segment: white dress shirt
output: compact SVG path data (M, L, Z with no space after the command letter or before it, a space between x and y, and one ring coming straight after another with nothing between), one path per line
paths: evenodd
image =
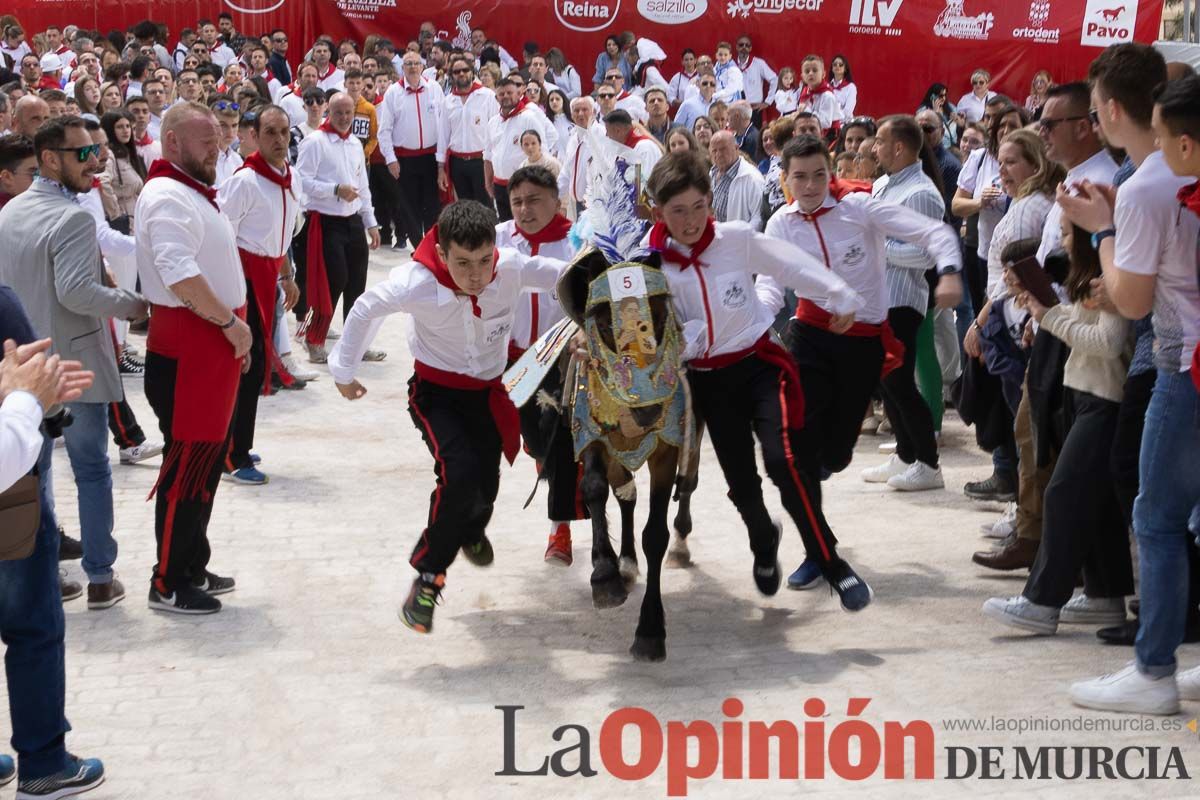
M231 146L220 151L218 157L216 167L216 180L214 184L215 188L219 189L224 183L242 164L243 160L239 153Z
M1106 149L1102 147L1094 155L1072 168L1068 170L1063 182L1068 188L1086 179L1097 185L1113 185L1115 174L1119 166L1113 159ZM1036 256L1043 265L1047 255L1061 245L1061 207L1055 202L1047 215L1040 245Z
M481 314L475 316L471 299L440 284L429 269L415 261L394 268L387 279L373 286L358 298L347 317L340 338L327 359L330 372L337 384L351 384L363 354L389 314L402 312L412 316L406 338L414 359L434 368L489 381L501 375L506 365L515 308L525 291L552 291L564 264L552 258L525 257L508 248L499 251L495 277L476 298Z
M34 395L22 390L9 393L0 405L0 492L5 491L31 470L37 462L44 440L39 428L42 422L43 410Z
M445 98L439 85L423 79L418 87L412 87L405 80L392 84L386 91L383 102L377 107L379 149L386 163L391 164L397 161L396 148L412 151L434 151L438 148Z
M323 90L335 89L341 91L344 87L344 71L336 67L334 63L330 62L324 75L318 78L317 86Z
M624 92L616 98L615 108L626 111L635 120L644 124L648 118L648 113L644 101L640 95L627 92Z
M132 256L135 252L135 241L132 236L121 233L109 225L103 209L103 202L100 189L95 187L89 191L75 195L76 202L91 214L96 223L97 237L102 255L107 259Z
M840 104L843 114L843 120L847 122L853 118L855 109L857 104L857 85L853 82L848 82L834 88L834 94Z
M295 170L300 180L305 210L327 215L343 217L357 213L361 215L366 228L376 227L368 181L367 165L361 142L354 135L343 138L335 133L317 130L300 142ZM351 185L358 191L358 197L350 202L335 196L337 185Z
M759 104L774 96L778 82L778 75L767 63L764 59L757 56L751 55L750 59L744 66L738 60L737 65L742 73L744 99L752 104ZM764 83L768 84L765 93L763 87Z
M246 303L245 280L237 253L232 222L201 194L183 183L165 177L148 180L140 193L135 211L134 231L138 271L144 296L150 303L176 307L184 305L168 287L188 278L203 276L218 299L234 310Z
M499 105L492 90L480 85L473 87L466 95L453 92L445 96L443 103L442 124L437 144L437 161L444 164L447 152L458 153L482 153L487 147L489 121L499 113Z
M714 97L727 103L742 98L744 91L744 76L733 60L725 65L714 64L717 83L717 90Z
M969 92L960 98L956 106L956 110L964 115L967 122L976 122L981 119L985 111L986 102L994 97L996 93L991 91L987 91L985 99L981 99L974 94L974 92Z
M210 48L209 52L212 63L223 69L230 63L237 59L237 55L232 49L222 42L218 42L216 46Z
M715 238L699 257L700 267L681 268L679 264L663 259L662 269L670 287L673 306L687 341L687 356L707 358L748 349L770 328L778 309L783 306L783 287L792 288L799 296L828 298L837 313L855 312L863 306L862 299L837 275L825 269L821 263L786 241L760 234L745 222L715 223ZM692 249L668 239L668 246L686 256ZM648 234L642 245L648 247Z
M957 238L948 226L904 207L874 199L863 193L851 193L839 201L829 194L822 207L832 209L810 220L806 220L797 200L781 208L767 222L766 235L793 243L844 279L866 301L858 316L860 322L877 325L886 319L890 303L886 282L887 237L925 246L940 270L960 271L961 255ZM805 297L833 314L840 313L827 296L817 294Z
M295 87L284 87L276 103L287 112L292 127L307 121L307 112L302 95L302 91Z
M558 299L555 289L549 291L531 292L517 303L514 315L514 324L511 337L512 343L525 350L555 324L566 316ZM532 246L517 230L515 219L497 224L497 247L510 248L527 257L534 255ZM560 260L564 270L578 253L568 236L560 240L541 244L535 254ZM536 325L532 324L536 316Z
M588 193L591 185L593 166L593 160L586 131L573 126L566 147L558 182L560 196L578 202L588 203Z
M668 102L673 105L681 103L686 99L688 89L692 87L692 82L698 74L697 72L687 73L681 70L673 76L668 85Z
M539 131L542 137L542 147L544 151L552 151L557 144L558 133L546 116L534 105L526 105L520 112L506 118L501 114L497 114L490 120L488 142L484 152L484 159L492 163L493 175L497 182L506 182L525 159L525 155L520 145L520 137L527 130L533 129Z
M224 183L219 191L219 205L233 224L238 247L254 254L274 258L285 256L297 227L297 220L301 214L302 200L299 190L299 177L293 169L293 186L286 190L248 167L239 170Z
M814 95L803 104L802 110L812 113L817 117L818 123L822 131L827 131L834 123L842 119L843 113L841 105L832 90Z

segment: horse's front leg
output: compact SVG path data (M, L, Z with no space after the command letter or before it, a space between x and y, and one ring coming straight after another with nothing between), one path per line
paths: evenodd
M660 445L650 460L651 474L651 488L648 520L642 534L642 546L647 566L646 586L634 642L629 650L635 659L642 661L660 661L666 658L665 633L665 616L661 592L662 565L669 541L668 512L678 459L678 450Z
M619 564L619 570L623 579L630 584L636 581L639 573L637 554L637 546L634 530L634 514L636 506L636 485L633 475L616 461L609 463L608 480L618 501L621 517L621 542Z
M607 477L607 464L599 446L593 445L583 452L583 473L580 490L591 517L593 537L591 556L593 568L591 579L594 607L599 608L609 608L621 605L627 597L628 593L619 572L617 556L610 541L606 516L606 509L609 487Z

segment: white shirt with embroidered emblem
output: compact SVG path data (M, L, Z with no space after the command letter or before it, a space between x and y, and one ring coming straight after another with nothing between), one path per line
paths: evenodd
M147 180L139 196L134 216L134 235L138 270L143 294L150 303L175 307L184 305L168 287L188 278L202 275L218 299L231 308L239 308L246 303L245 280L237 253L234 229L228 217L219 211L199 192L179 181L164 177Z
M302 199L299 190L299 176L293 171L291 189L284 189L248 167L239 170L225 182L219 191L218 203L235 228L237 246L253 254L274 258L285 256L297 228L297 219L301 213Z
M379 148L386 164L394 163L397 159L394 148L421 150L438 147L445 99L441 89L436 83L422 79L419 87L411 87L405 80L392 84L386 91L383 102L377 107Z
M335 383L351 384L363 356L387 316L401 311L411 317L406 339L414 359L437 369L489 381L501 375L506 366L515 308L527 291L552 291L564 266L562 262L542 256L527 257L507 248L500 250L494 278L476 298L482 314L475 316L471 299L440 284L429 269L415 261L393 268L388 278L367 290L355 303L345 321L340 339L329 355L328 366Z
M700 266L686 269L664 258L661 266L669 284L675 313L684 330L687 358L716 356L748 349L770 328L778 309L783 305L783 287L792 288L799 296L824 298L839 313L857 312L863 305L862 299L838 276L825 269L821 263L787 241L759 233L744 221L716 222L714 239L699 257ZM668 246L684 255L691 253L691 249L668 238ZM648 248L649 235L641 243Z
M940 271L961 271L961 255L957 238L948 226L904 207L878 200L863 193L851 193L839 201L829 194L822 207L832 209L808 221L796 201L780 208L767 223L765 235L792 242L841 277L866 303L857 316L857 321L875 325L885 321L890 305L886 279L887 237L919 245L927 249ZM825 296L805 296L811 301L832 313L839 313Z
M445 96L443 103L442 125L437 143L437 162L444 163L448 152L461 153L481 153L486 149L490 122L493 117L499 114L499 104L492 90L480 85L472 88L466 95L453 92Z
M357 213L362 216L365 227L370 228L377 226L372 206L365 155L360 141L354 135L343 138L335 133L317 130L303 139L299 146L295 170L300 182L305 210L327 215L344 217ZM346 201L335 195L337 185L350 185L359 193L355 200Z
M739 61L735 62L743 74L743 87L744 99L753 104L763 103L766 99L773 98L777 88L778 76L765 60L752 54L749 61L744 67ZM768 85L764 94L763 86L764 82Z
M521 111L507 118L498 112L490 121L488 139L483 158L492 164L493 175L496 180L507 181L524 160L526 156L520 145L520 136L527 130L533 129L538 130L542 137L542 147L544 151L552 151L557 143L558 133L547 117L534 105L525 105Z
M511 337L512 343L525 350L552 326L566 316L560 304L555 290L540 292L532 292L518 302L514 316L514 324ZM498 247L512 249L526 257L532 257L532 246L518 231L514 219L496 225ZM565 268L578 252L568 236L561 240L540 244L537 255L560 260ZM531 330L535 306L537 310L537 328Z

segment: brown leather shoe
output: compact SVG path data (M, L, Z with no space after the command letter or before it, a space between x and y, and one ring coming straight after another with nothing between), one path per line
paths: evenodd
M87 608L95 610L109 608L125 598L125 589L119 580L114 577L110 583L89 583L87 590L88 595Z
M65 602L75 599L81 596L83 592L82 586L76 581L69 580L62 574L60 574L60 589L62 601Z
M998 549L987 551L980 551L973 554L972 561L981 566L995 570L1008 571L1031 567L1038 552L1039 542L1034 540L1016 537L1014 532Z

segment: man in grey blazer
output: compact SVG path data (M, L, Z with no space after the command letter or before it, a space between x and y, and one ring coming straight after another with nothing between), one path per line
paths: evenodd
M113 535L113 509L111 471L107 450L107 405L123 395L107 318L144 319L149 307L138 294L107 285L93 216L74 202L74 195L89 191L98 166L98 146L93 145L81 117L65 116L48 121L37 130L34 141L40 175L26 192L8 202L0 212L0 281L11 286L27 309L37 335L51 337L54 351L67 360L77 360L95 374L94 385L68 406L74 421L63 433L78 491L79 515L84 553L82 566L89 579L88 608L107 608L124 598L124 588L112 575L118 547Z

